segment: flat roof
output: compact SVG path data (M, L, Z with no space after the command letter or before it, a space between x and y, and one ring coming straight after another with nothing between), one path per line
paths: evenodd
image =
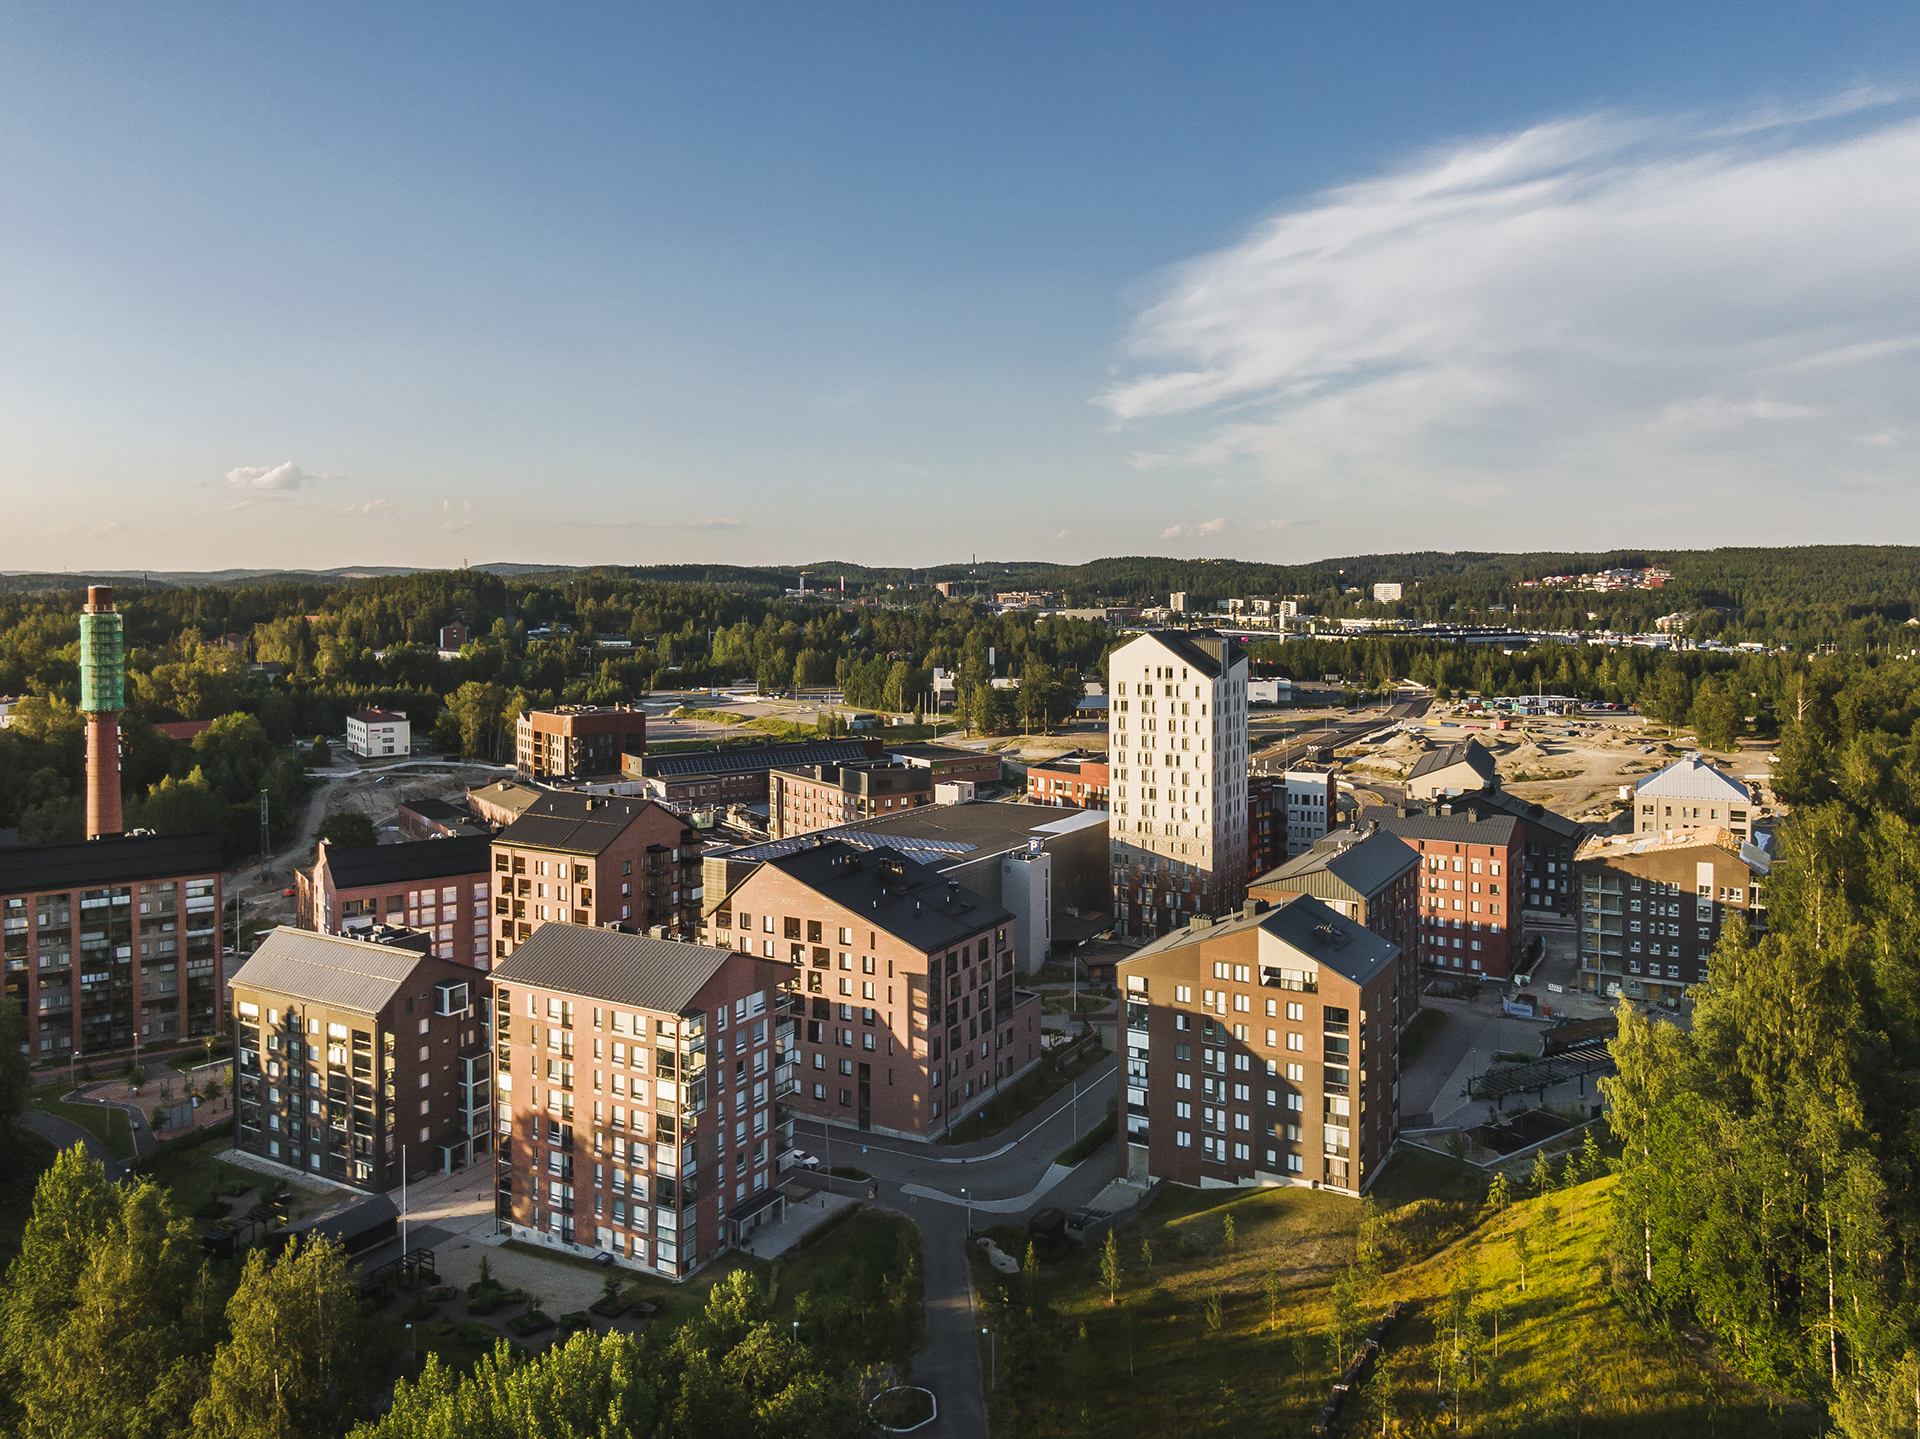
M0 849L0 893L91 887L158 879L218 874L222 867L220 839L217 831L196 831L177 834L122 836L69 843Z

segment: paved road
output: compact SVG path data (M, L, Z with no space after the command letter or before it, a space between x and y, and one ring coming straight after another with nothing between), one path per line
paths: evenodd
M17 1122L20 1126L48 1140L64 1151L77 1142L84 1146L89 1156L106 1166L110 1176L117 1173L118 1166L104 1142L90 1131L77 1123L43 1111L29 1109L20 1115Z
M868 1135L833 1125L830 1150L824 1126L817 1121L796 1120L796 1141L834 1165L859 1168L872 1176L875 1202L908 1215L922 1231L928 1345L915 1360L915 1380L937 1394L940 1418L920 1433L930 1439L984 1439L987 1433L979 1355L980 1325L964 1246L970 1217L976 1230L992 1224L1024 1224L1032 1212L1047 1205L1075 1208L1093 1197L1115 1176L1117 1143L1111 1141L1073 1170L1055 1169L1054 1157L1102 1119L1115 1089L1116 1061L1110 1057L1080 1080L1077 1101L1072 1092L1054 1097L1040 1114L1012 1130L977 1143L948 1147ZM863 1194L867 1184L809 1176L810 1181L842 1193Z

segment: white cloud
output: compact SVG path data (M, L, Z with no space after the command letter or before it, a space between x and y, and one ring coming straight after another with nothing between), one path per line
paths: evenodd
M252 466L237 467L225 475L230 484L240 488L267 491L295 491L306 485L324 481L345 479L344 475L307 471L290 460L275 466L266 467Z
M448 532L460 531L473 526L476 522L472 514L472 501L461 501L456 508L454 501L442 500L440 521L436 527L439 531Z
M350 504L343 507L338 513L349 516L369 516L389 513L398 508L400 501L389 498L381 498L358 504Z
M1857 114L1886 97L1862 93L1792 116L1712 124L1581 117L1464 145L1264 221L1236 245L1181 266L1134 324L1130 348L1140 368L1100 397L1122 427L1153 432L1134 467L1233 469L1336 509L1372 549L1438 543L1575 542L1564 523L1574 513L1644 526L1651 517L1713 520L1700 542L1766 526L1806 540L1864 522L1821 498L1823 482L1874 490L1905 519L1920 522L1915 453L1905 429L1920 362L1920 122ZM1810 117L1852 115L1845 134L1805 128ZM1204 533L1182 523L1162 538Z
M1225 532L1228 527L1227 521L1223 518L1216 518L1196 524L1176 524L1162 531L1160 539L1175 539L1196 538L1217 535Z

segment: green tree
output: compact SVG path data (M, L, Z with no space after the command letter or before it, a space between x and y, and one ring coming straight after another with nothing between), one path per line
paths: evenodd
M339 849L368 848L377 844L377 834L369 817L357 811L341 810L328 815L319 827L318 838Z
M1495 1176L1489 1188L1485 1204L1485 1208L1495 1214L1503 1213L1511 1202L1509 1185L1504 1171L1496 1171Z
M1536 1196L1547 1194L1552 1190L1554 1184L1552 1166L1544 1150L1536 1150L1536 1157L1527 1182L1529 1194Z
M1716 676L1708 676L1701 684L1694 697L1690 712L1690 720L1700 744L1705 748L1725 752L1734 751L1745 726L1741 703Z
M152 829L161 834L178 834L220 828L226 816L226 803L207 781L204 773L197 765L184 780L166 777L152 787L145 799L131 806L129 818L136 826Z
M1687 723L1693 704L1693 686L1685 671L1676 664L1670 664L1659 673L1651 690L1642 695L1642 709L1666 725L1677 728Z
M1122 1270L1115 1232L1110 1227L1101 1250L1100 1266L1101 1280L1108 1292L1107 1302L1110 1307L1116 1302L1118 1286L1122 1276Z
M309 750L309 763L316 768L329 768L332 762L330 745L324 736L317 734L312 739ZM459 748L460 742L457 736L453 748ZM458 718L455 716L455 724L458 725Z
M208 1392L194 1410L195 1435L213 1439L304 1439L308 1435L338 1432L379 1367L374 1361L379 1347L374 1332L362 1316L344 1252L328 1240L291 1243L271 1266L259 1247L251 1251L226 1313L230 1337L215 1354Z
M1269 1331L1277 1331L1278 1306L1285 1292L1285 1284L1279 1265L1277 1253L1269 1257L1262 1284L1263 1293L1269 1304Z
M24 1003L9 993L0 996L0 1136L23 1113L32 1097L33 1084L27 1051L28 1031Z

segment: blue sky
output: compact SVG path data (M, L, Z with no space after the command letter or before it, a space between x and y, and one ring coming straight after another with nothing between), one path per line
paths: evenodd
M1070 560L1165 552L1289 560L1373 550L1920 539L1912 401L1920 371L1920 14L1910 6L680 6L675 7L10 7L0 59L0 568L679 561L931 563L969 555Z

